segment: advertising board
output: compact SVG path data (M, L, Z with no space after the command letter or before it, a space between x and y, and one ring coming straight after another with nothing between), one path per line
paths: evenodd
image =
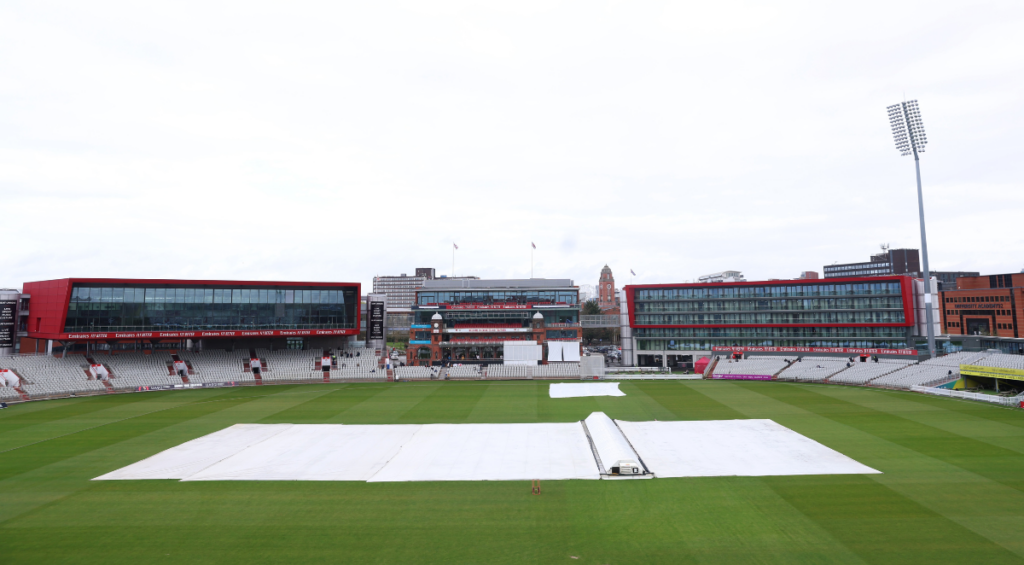
M367 340L383 340L385 337L384 321L385 311L385 304L381 301L373 301L369 303L367 326Z
M1007 379L1024 381L1024 370L996 367L960 364L960 371L961 375L966 376Z
M0 348L14 348L15 331L17 308L17 300L0 300Z
M827 353L853 355L894 355L917 356L918 352L914 349L861 348L827 348L805 347L787 347L725 346L716 346L711 349L715 352L764 353Z

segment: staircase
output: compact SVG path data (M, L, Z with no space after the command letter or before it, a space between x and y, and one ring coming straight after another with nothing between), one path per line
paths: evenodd
M109 381L110 380L103 380L102 383L104 384L107 393L113 393L115 392L112 386Z
M172 374L178 376L175 368L175 364L181 361L180 357L176 354L171 354L172 362L170 369ZM189 380L187 374L191 374L191 369L186 363L186 375L180 375L181 380L185 384L189 384Z
M30 399L29 395L20 387L22 386L16 386L18 387L14 387L15 391L20 395L23 401L29 401Z

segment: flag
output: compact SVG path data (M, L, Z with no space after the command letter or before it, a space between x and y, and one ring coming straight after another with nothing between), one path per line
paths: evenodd
M536 249L537 248L535 244L536 243L531 242L531 245L533 249Z
M458 250L458 245L453 242L454 249L457 250Z
M636 273L631 269L630 268L631 275L636 276Z

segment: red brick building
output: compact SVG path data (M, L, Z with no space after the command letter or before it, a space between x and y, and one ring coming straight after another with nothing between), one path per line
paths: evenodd
M597 297L598 305L603 313L608 314L619 314L619 299L616 290L614 277L609 266L606 264L602 269L597 289L598 299Z
M578 360L581 341L581 327L579 321L579 289L568 279L455 280L439 279L425 282L417 292L417 299L412 308L414 319L410 329L407 364L417 366L440 365L446 363L479 364L502 364L506 362L505 345L519 342L541 346L543 363L552 360L552 352L561 353L566 347L574 350L573 360ZM557 347L550 345L558 341Z
M997 275L970 277L962 277L957 280L959 289L941 292L941 301L944 332L951 335L986 335L1015 338L1022 337L1019 324L1024 318L1024 274L1003 274Z

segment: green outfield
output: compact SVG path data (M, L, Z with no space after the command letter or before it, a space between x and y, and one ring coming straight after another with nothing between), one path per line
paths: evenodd
M923 563L1024 563L1024 411L924 395L850 387L752 382L628 382L620 385L627 397L549 399L546 382L488 382L270 386L114 395L22 404L0 411L0 563L282 563ZM595 410L625 420L696 420L769 418L884 473L875 475L544 482L541 496L532 496L529 482L432 482L428 483L89 481L95 477L235 423L343 423L347 424L549 422L579 421Z

